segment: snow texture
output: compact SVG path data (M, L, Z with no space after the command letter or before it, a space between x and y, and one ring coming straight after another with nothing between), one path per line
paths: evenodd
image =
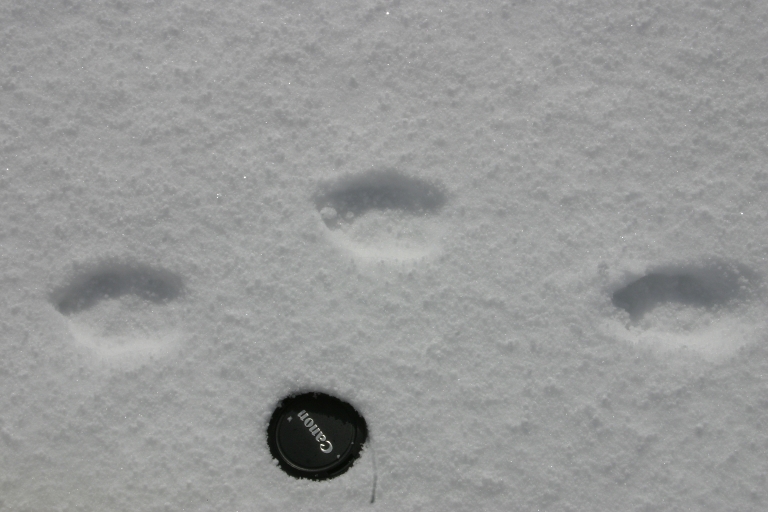
M751 0L369 1L241 1L3 0L0 11L0 511L283 511L287 510L478 511L646 511L673 510L766 511L768 503L768 3ZM368 423L371 441L351 471L326 482L299 480L282 473L270 455L264 434L271 413L283 397L312 389L352 402Z

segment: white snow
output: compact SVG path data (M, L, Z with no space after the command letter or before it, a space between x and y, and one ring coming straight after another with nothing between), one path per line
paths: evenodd
M768 3L731 0L685 1L265 2L6 0L0 11L0 511L545 510L765 510L768 505L768 92ZM267 421L282 397L310 389L333 394L353 404L367 421L371 439L357 464L341 477L322 482L293 479L278 468L265 442Z

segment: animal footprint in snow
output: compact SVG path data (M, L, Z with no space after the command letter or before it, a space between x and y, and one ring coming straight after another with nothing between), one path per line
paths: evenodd
M104 360L112 362L137 360L167 352L174 346L178 336L176 309L172 302L182 293L182 283L180 278L171 272L142 265L109 263L101 265L77 276L66 286L54 292L51 298L55 308L68 319L69 329L78 344L91 350Z
M339 246L350 251L358 259L372 261L404 261L420 259L434 254L439 247L440 236L443 232L443 223L438 214L446 201L446 195L439 186L426 181L406 176L394 170L384 169L346 177L322 188L314 198L315 205L327 229L329 237Z
M615 331L634 343L647 344L658 350L664 350L684 348L695 351L707 359L716 360L724 358L755 339L764 325L757 300L758 281L756 275L744 266L722 262L700 265L660 267L632 280L612 293L612 303L626 314L624 321L625 329Z

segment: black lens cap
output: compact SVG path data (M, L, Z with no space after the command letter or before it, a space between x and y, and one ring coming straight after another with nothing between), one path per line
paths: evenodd
M285 472L295 477L321 480L335 477L345 472L359 456L367 435L367 428L365 420L351 405L335 397L320 392L311 392L287 397L282 400L272 415L267 431L267 438L270 451Z

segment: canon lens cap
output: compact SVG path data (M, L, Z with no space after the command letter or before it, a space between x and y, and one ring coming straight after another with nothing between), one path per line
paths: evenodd
M367 435L367 428L365 420L351 405L335 397L320 392L311 392L287 397L282 400L272 415L267 431L267 438L270 451L285 472L295 477L319 480L332 478L345 472L359 456Z

